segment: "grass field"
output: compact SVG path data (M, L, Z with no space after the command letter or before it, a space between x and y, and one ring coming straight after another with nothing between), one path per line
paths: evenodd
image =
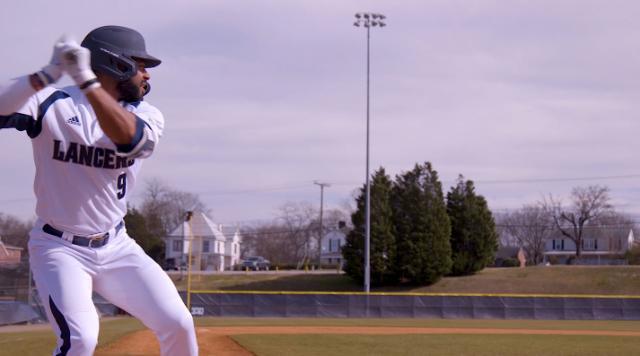
M577 336L531 335L239 335L233 337L238 343L258 356L278 356L287 355L310 356L349 355L387 356L404 355L443 355L447 356L458 355L488 356L505 355L533 356L548 355L573 355L577 356L598 355L606 356L621 355L633 355L638 353L638 339L633 337Z
M547 267L507 268L488 268L472 276L456 277L445 277L432 286L422 286L371 288L375 292L461 293L557 294L640 295L640 266L551 266ZM192 277L192 290L230 290L265 291L362 291L362 286L343 274L300 274L253 272L235 274L218 273L207 275L197 275ZM179 289L186 290L186 277L181 278L177 275L171 275Z
M232 336L238 343L258 356L285 355L313 356L346 355L501 355L629 355L638 354L638 337L618 336L507 335L469 335L455 334L433 335L362 335L354 334L292 335L258 334ZM402 319L306 319L236 318L232 319L198 318L195 323L200 327L213 326L355 326L405 327L474 328L528 329L547 330L583 330L640 331L640 321L560 321L464 320ZM0 355L19 355L23 356L51 354L54 340L50 330L5 333L0 330ZM129 317L102 321L99 348L128 333L145 328L140 323Z
M474 355L625 355L640 354L639 338L630 336L525 335L467 335L463 334L419 335L374 335L354 334L290 335L265 333L253 335L245 334L231 336L235 341L258 356L279 355L321 356L336 355ZM567 294L584 295L629 295L640 296L640 267L630 266L592 267L555 266L519 268L486 269L473 276L444 278L432 286L416 287L373 288L372 292L451 293ZM416 319L345 319L196 318L196 325L200 327L233 326L346 326L450 328L624 331L640 332L640 321L567 321ZM251 272L237 274L219 273L193 277L192 290L321 291L360 292L363 287L341 274L304 274ZM48 328L31 331L5 332L0 327L0 355L50 355L54 345L54 336ZM129 333L144 329L142 324L131 318L102 320L98 349L104 347ZM177 275L171 275L179 289L185 290L187 280Z
M5 333L0 331L0 355L6 355L35 356L51 354L55 345L55 337L51 330L43 325L43 327L38 327L39 330L21 332L9 332ZM126 318L117 318L101 321L99 339L99 345L105 345L129 333L146 328L140 322L133 318L124 317Z

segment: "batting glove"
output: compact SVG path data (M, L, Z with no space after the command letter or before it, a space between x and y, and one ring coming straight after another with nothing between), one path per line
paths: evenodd
M44 67L39 71L36 74L44 86L50 85L58 81L62 75L63 71L60 60L61 51L62 51L63 44L69 40L69 38L67 35L63 35L55 44L53 49L53 53L51 58L49 64Z
M69 41L63 44L61 52L60 59L63 68L66 73L69 74L79 88L86 93L100 86L95 74L91 69L91 55L89 50L80 46L76 41Z

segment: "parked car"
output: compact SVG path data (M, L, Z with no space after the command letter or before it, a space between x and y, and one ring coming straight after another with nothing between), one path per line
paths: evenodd
M253 256L245 259L242 264L243 269L249 269L257 271L262 270L269 270L270 268L270 261L269 261L264 258L260 256Z
M166 261L162 264L162 268L166 271L170 271L175 270L175 271L182 270L187 270L187 266L185 262L180 263L179 267L178 264L175 258L169 258L165 260Z
M175 258L169 258L165 260L162 266L162 268L166 271L174 270L178 270L178 265L177 267Z

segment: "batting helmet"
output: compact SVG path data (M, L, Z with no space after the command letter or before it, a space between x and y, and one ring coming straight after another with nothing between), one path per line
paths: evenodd
M142 60L145 64L146 68L154 67L160 64L161 60L149 55L146 51L145 42L143 36L138 32L129 28L118 26L104 26L92 30L82 41L81 46L91 50L91 65L93 71L103 73L115 78L120 81L128 80L137 73L138 66L135 60Z

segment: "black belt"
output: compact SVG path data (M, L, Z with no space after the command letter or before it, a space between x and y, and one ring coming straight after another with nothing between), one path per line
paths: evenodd
M74 235L72 240L72 244L81 246L94 248L101 247L107 244L109 240L109 233L107 232L101 235L91 236L92 237ZM43 232L62 238L63 236L63 232L54 228L48 224L43 225ZM124 221L122 221L115 227L116 235L124 225Z

